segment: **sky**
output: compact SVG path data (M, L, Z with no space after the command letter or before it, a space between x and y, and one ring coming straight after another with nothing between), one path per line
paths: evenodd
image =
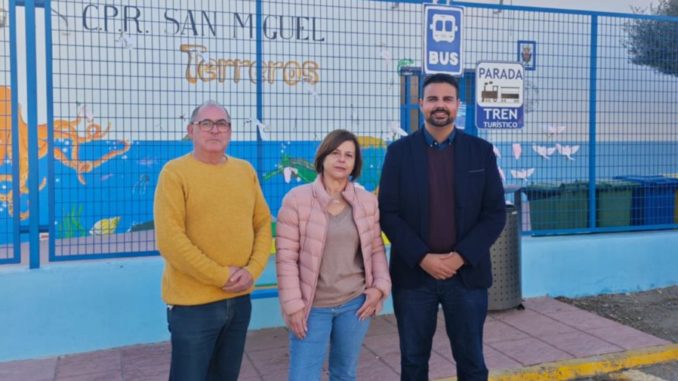
M632 7L644 9L646 14L651 4L657 4L658 0L565 0L502 0L474 0L462 0L468 2L490 4L496 4L501 2L505 5L528 6L568 9L588 10L606 12L633 13Z

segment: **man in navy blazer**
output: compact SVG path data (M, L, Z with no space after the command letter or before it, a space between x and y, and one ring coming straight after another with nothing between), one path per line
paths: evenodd
M389 145L383 166L379 191L381 226L391 243L390 268L393 286L393 298L400 339L401 359L401 380L428 380L428 366L439 305L443 308L446 328L457 367L459 381L487 380L488 372L484 362L482 347L483 327L487 312L487 290L492 284L490 248L502 231L506 220L504 192L492 145L484 140L455 129L454 122L460 102L457 82L450 75L436 74L427 77L424 81L420 105L425 121L425 127Z

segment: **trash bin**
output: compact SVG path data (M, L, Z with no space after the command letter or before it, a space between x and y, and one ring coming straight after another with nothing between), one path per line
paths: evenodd
M513 308L521 305L522 301L521 276L521 269L520 260L521 252L520 219L519 208L514 205L506 205L507 218L505 226L499 237L490 250L493 279L493 285L488 291L488 309L492 311Z
M638 187L634 189L632 200L632 225L650 225L673 224L675 217L675 206L676 198L675 193L678 188L678 179L669 178L661 176L617 176L616 179L637 183Z
M638 187L637 183L611 179L612 180L600 180L596 182L597 201L596 208L596 227L630 226L632 213L632 200L633 190Z
M523 188L529 202L531 230L549 230L583 228L588 227L588 182L580 181L567 183L547 182L533 184Z

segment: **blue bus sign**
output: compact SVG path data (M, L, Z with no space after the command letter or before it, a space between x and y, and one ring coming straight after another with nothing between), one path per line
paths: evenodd
M442 73L453 75L461 75L463 71L462 64L462 24L463 8L454 6L424 5L424 51L423 68L425 74Z

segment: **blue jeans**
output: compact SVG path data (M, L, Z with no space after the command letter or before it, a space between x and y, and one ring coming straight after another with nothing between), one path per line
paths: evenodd
M485 365L483 354L483 326L487 315L488 299L487 289L471 289L466 287L458 276L444 280L427 279L425 285L418 288L393 290L394 311L396 316L400 340L401 358L401 380L413 381L428 380L428 365L432 348L432 341L436 328L438 305L442 305L447 333L457 368L458 381L487 381L488 371Z
M168 324L171 335L172 352L171 357L170 380L178 381L189 380L231 380L236 381L239 375L244 349L246 336L251 314L251 303L249 295L234 298L201 305L189 306L174 306L167 309Z
M335 307L313 307L308 318L308 331L305 339L299 339L290 331L290 365L288 379L292 381L320 380L323 362L327 354L328 344L330 348L329 361L330 381L346 380L355 380L361 346L366 333L369 327L370 319L360 321L355 314L365 300L365 295L363 294L339 306Z

